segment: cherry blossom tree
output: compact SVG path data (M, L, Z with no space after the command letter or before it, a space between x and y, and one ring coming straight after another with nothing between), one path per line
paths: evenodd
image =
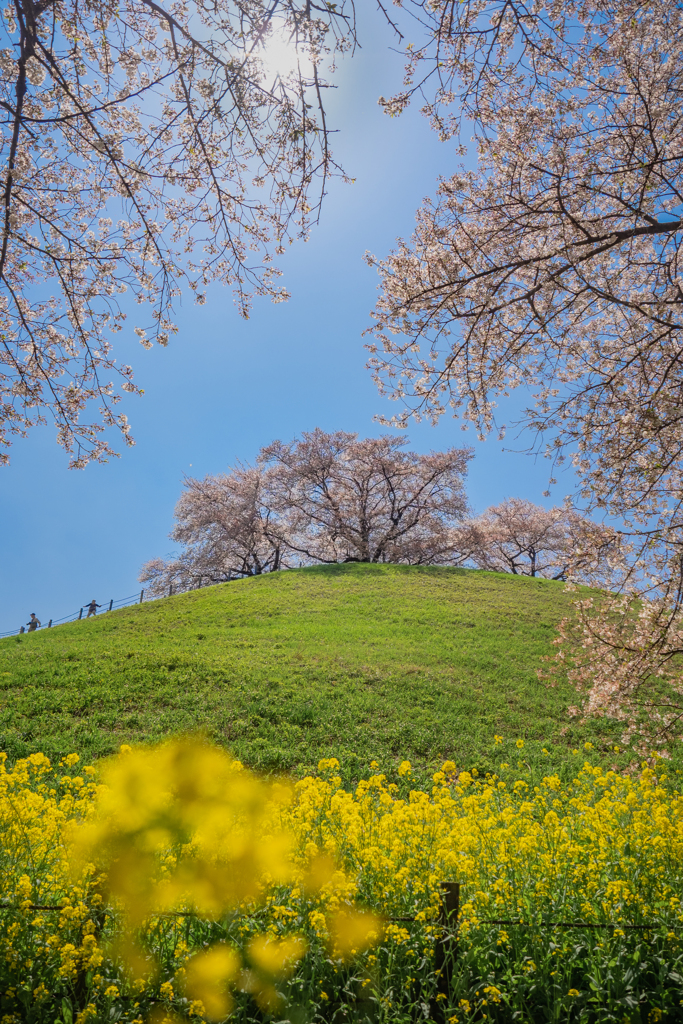
M294 563L286 559L287 549L278 517L272 511L272 472L239 464L228 473L207 477L203 480L186 479L183 493L176 506L174 516L177 523L170 537L185 546L179 557L166 560L152 559L143 566L139 577L152 595L158 596L280 569Z
M559 580L570 578L584 582L604 582L610 574L610 558L619 547L617 534L594 523L569 508L559 507L548 509L523 499L507 499L498 505L490 507L480 516L465 523L454 530L454 543L461 562L472 562L481 569Z
M646 601L628 593L620 596L609 594L581 598L576 601L578 615L565 618L561 623L556 645L559 649L548 670L538 673L543 678L565 672L581 694L581 704L570 709L572 715L609 717L623 724L622 743L636 745L644 755L653 747L662 748L681 738L683 721L683 679L680 666L680 656L683 651L683 630L678 610L663 601Z
M676 677L683 598L683 273L681 266L683 184L683 8L676 0L579 2L526 4L495 0L438 1L417 8L430 29L429 41L411 51L405 91L385 104L390 113L399 113L416 92L427 96L426 112L443 138L455 138L463 127L474 134L477 168L460 168L441 181L436 199L420 208L415 233L383 261L369 256L382 278L370 359L381 391L404 404L395 421L404 425L411 415L436 420L449 409L474 425L480 436L506 427L496 420L496 400L521 387L535 395L520 422L555 464L570 459L579 478L578 505L620 524L632 555L622 565L619 595L582 607L580 632L571 646L584 686L590 678L603 695L588 706L635 715L634 680L641 700L649 685L659 695L660 669ZM623 672L612 672L611 655L623 662Z
M174 330L173 303L185 286L203 303L207 287L216 280L232 286L240 312L247 316L250 293L285 299L272 259L294 238L305 235L316 218L329 176L336 172L322 100L324 61L354 45L355 33L352 5L278 0L223 0L208 4L193 0L124 0L114 5L96 0L13 0L0 16L0 112L2 156L0 208L0 461L6 461L10 438L51 417L75 467L114 454L103 433L112 426L131 444L127 418L115 410L121 391L138 392L130 366L116 362L112 342L118 333L131 331L146 348L155 342L165 345ZM269 73L264 48L273 34L289 40L299 55L298 69L285 78Z
M463 518L468 508L462 483L472 449L454 449L422 455L405 450L409 440L392 436L359 440L357 434L344 432L327 433L318 429L288 443L277 441L260 451L260 464L272 467L277 495L276 506L288 525L287 534L290 548L310 560L322 562L343 561L429 563L444 561L452 545L449 528Z
M452 562L453 527L468 511L462 483L471 451L466 449L423 455L405 451L407 438L387 437L359 440L356 434L340 432L330 434L318 429L289 443L275 442L260 451L257 466L238 465L226 473L199 480L188 479L175 510L176 525L170 537L184 547L179 555L166 560L155 558L143 565L139 578L155 597L241 577L320 562L368 561L413 564L446 564Z

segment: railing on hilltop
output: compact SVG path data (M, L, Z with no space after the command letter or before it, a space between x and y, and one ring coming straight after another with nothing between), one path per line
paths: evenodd
M105 614L114 610L135 604L141 604L145 601L151 601L196 589L203 589L207 586L215 585L214 581L205 582L206 577L199 577L194 585L182 586L172 583L168 587L168 593L160 594L149 594L149 589L143 589L139 592L122 599L111 599L108 604L99 605L99 614ZM85 603L78 611L58 619L50 618L48 622L41 622L40 626L31 630L28 623L17 628L0 634L0 639L46 629L62 624L78 621L88 617L89 603ZM219 582L231 582L230 578Z
M90 604L85 604L77 611L58 619L51 619L32 630L28 629L29 623L8 632L0 633L0 638L4 638L30 632L51 628L58 625L77 621L88 617L87 612ZM113 610L136 604L141 604L145 599L145 589L122 599L111 599L108 604L100 605L100 614L107 613ZM155 598L149 596L146 600L154 600ZM170 588L169 597L172 593L172 588Z

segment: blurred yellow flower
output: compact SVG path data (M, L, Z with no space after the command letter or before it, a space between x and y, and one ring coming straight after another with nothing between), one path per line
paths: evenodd
M329 932L332 939L334 954L344 959L348 959L367 948L378 940L382 927L382 920L372 913L350 910L341 910L329 917L328 922Z
M317 892L333 880L337 867L332 857L327 854L316 854L309 862L303 882L304 891L311 893Z
M241 965L239 954L232 948L221 944L195 955L187 962L186 971L185 988L191 1000L202 1002L206 1016L211 1020L220 1020L229 1014L233 1002L227 987L234 982Z
M303 956L307 948L306 940L302 937L297 935L291 935L281 939L277 939L264 935L260 935L251 940L247 948L248 955L250 960L260 973L275 978L281 978L289 976L292 972L296 964Z
M244 900L258 897L264 876L282 883L292 877L292 836L278 824L281 811L291 799L291 788L280 782L267 784L250 773L221 750L197 740L179 740L151 748L130 750L103 767L102 784L98 789L97 815L74 832L72 843L77 869L92 861L105 874L108 891L123 904L132 925L139 925L157 911L171 910L181 901L188 901L204 916L217 916ZM164 859L166 849L180 844L182 855L173 862Z

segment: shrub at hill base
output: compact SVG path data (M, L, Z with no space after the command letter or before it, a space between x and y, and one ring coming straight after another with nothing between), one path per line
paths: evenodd
M379 773L360 783L353 793L342 790L335 759L320 762L319 773L295 783L261 781L217 749L195 741L175 741L156 748L127 749L96 772L71 755L55 766L38 753L0 773L0 861L3 923L0 932L0 1019L6 1024L23 1022L177 1024L182 1020L407 1022L546 1021L644 1024L682 1019L683 796L667 772L644 767L637 777L622 777L586 761L571 783L502 763L497 774L481 778L445 763L429 793L412 789L409 762L403 762L393 783ZM456 934L444 935L440 920L440 882L461 882L461 908ZM434 957L449 939L445 964Z

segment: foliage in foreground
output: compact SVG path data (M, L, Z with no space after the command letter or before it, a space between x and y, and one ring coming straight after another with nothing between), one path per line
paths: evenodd
M133 370L114 355L113 344L133 308L119 298L126 291L141 306L129 330L148 349L155 341L165 346L175 328L173 306L183 288L203 304L211 281L232 285L240 312L246 316L252 291L281 302L287 296L272 260L294 239L306 236L319 211L328 177L340 171L331 154L322 100L326 58L346 51L356 38L353 13L336 4L314 9L295 0L170 4L160 0L45 4L19 0L0 15L3 160L4 233L0 256L0 319L4 342L0 360L0 465L11 438L53 417L59 441L79 468L92 458L103 462L113 451L102 432L116 426L129 444L127 416L117 413L116 377L124 391L143 393L132 382ZM264 46L280 37L296 48L298 74L274 76L264 59ZM93 401L100 411L92 420L86 413Z
M395 783L376 773L350 793L342 788L335 759L321 762L318 774L289 785L262 783L214 748L194 742L122 754L109 765L99 785L92 767L77 774L76 754L54 767L38 754L0 773L0 867L3 925L0 941L0 1019L5 1023L55 1021L65 1024L223 1019L229 1010L237 1021L437 1021L632 1022L680 1019L682 978L683 796L665 772L644 767L637 777L623 777L587 762L570 784L534 772L521 761L483 779L445 763L429 792L411 789L411 765L403 761ZM435 968L435 949L443 936L439 915L439 882L451 879L463 885L459 927L442 975ZM583 921L579 929L549 926Z

